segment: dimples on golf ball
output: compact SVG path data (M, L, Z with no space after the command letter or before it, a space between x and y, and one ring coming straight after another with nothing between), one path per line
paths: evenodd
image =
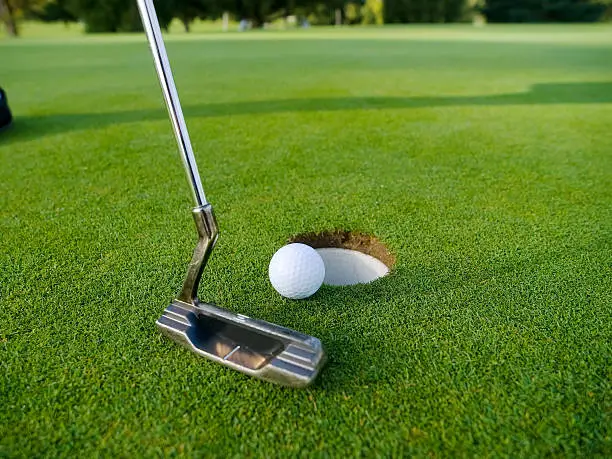
M287 298L296 299L301 299L306 298L312 295L319 289L323 282L325 275L325 267L321 256L311 247L304 244L297 243L293 243L280 248L273 256L269 265L269 277L272 285L278 293Z

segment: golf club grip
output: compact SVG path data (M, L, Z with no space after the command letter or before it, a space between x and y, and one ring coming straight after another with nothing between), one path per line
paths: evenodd
M147 36L162 90L179 148L192 190L197 207L205 206L207 202L201 181L179 99L156 13L152 0L137 0L138 7L145 32Z

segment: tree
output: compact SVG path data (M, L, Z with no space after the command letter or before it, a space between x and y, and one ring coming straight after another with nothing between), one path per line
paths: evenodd
M286 4L284 0L236 0L231 11L235 13L239 18L250 19L255 27L261 27L263 24L283 15Z
M607 9L603 1L579 0L486 0L483 12L489 22L591 22L599 20Z
M9 36L18 36L19 33L15 17L15 12L12 5L10 4L8 0L0 0L0 19L4 24L6 30Z
M362 23L365 24L373 24L380 25L384 23L384 7L383 0L366 0L364 4L361 9Z
M612 19L612 0L600 0L599 2L602 6L604 8L604 12L601 19L605 20L609 20Z
M350 25L359 23L361 20L361 6L357 3L350 2L345 4L344 10L344 14L345 22Z
M50 0L0 0L0 21L5 24L5 28L9 36L13 36L15 37L19 35L19 29L17 23L18 19L34 12L40 12L45 5Z
M142 26L141 22L135 1L115 0L66 0L66 7L69 12L80 19L85 23L86 32L92 33L111 32L133 32L142 30ZM155 2L159 23L162 28L167 28L172 18L171 0L161 0Z
M385 0L384 9L385 23L423 23L456 22L462 20L467 9L466 0Z
M179 18L182 22L186 32L190 32L190 23L202 14L202 12L205 8L204 2L199 0L174 0L172 11L173 15Z
M210 0L173 0L170 4L170 15L177 18L182 22L186 32L190 32L190 25L196 18L207 19L216 19L222 16L223 12L231 8L231 3L221 0L212 1Z
M67 0L56 0L52 1L48 1L44 6L41 12L33 14L35 18L45 22L52 22L61 21L65 23L77 21L77 18L67 9Z
M346 15L347 11L346 5L348 0L329 0L324 2L315 0L296 0L297 11L299 11L302 16L306 17L311 24L322 25L332 25L336 23L336 16L338 15L341 22L346 23L351 21ZM361 14L357 11L357 15Z

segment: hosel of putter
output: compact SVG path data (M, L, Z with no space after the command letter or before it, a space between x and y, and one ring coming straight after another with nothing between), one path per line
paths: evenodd
M193 209L193 215L199 237L192 259L188 267L187 274L181 291L178 297L178 300L195 305L197 301L198 287L207 261L213 249L218 237L218 228L215 216L211 204L206 205Z

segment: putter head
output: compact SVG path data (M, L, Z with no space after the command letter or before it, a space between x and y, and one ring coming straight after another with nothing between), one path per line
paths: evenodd
M193 352L253 377L290 387L305 387L313 382L325 362L325 355L321 343L318 339L278 325L237 314L210 304L196 302L192 304L176 299L165 311L156 323L161 332Z
M278 325L244 316L198 300L198 289L204 268L218 236L218 229L215 216L210 203L193 209L193 215L199 237L182 289L178 297L166 309L164 313L157 321L158 328L168 337L195 353L251 376L290 387L305 387L314 381L325 361L325 354L320 341L315 338Z

